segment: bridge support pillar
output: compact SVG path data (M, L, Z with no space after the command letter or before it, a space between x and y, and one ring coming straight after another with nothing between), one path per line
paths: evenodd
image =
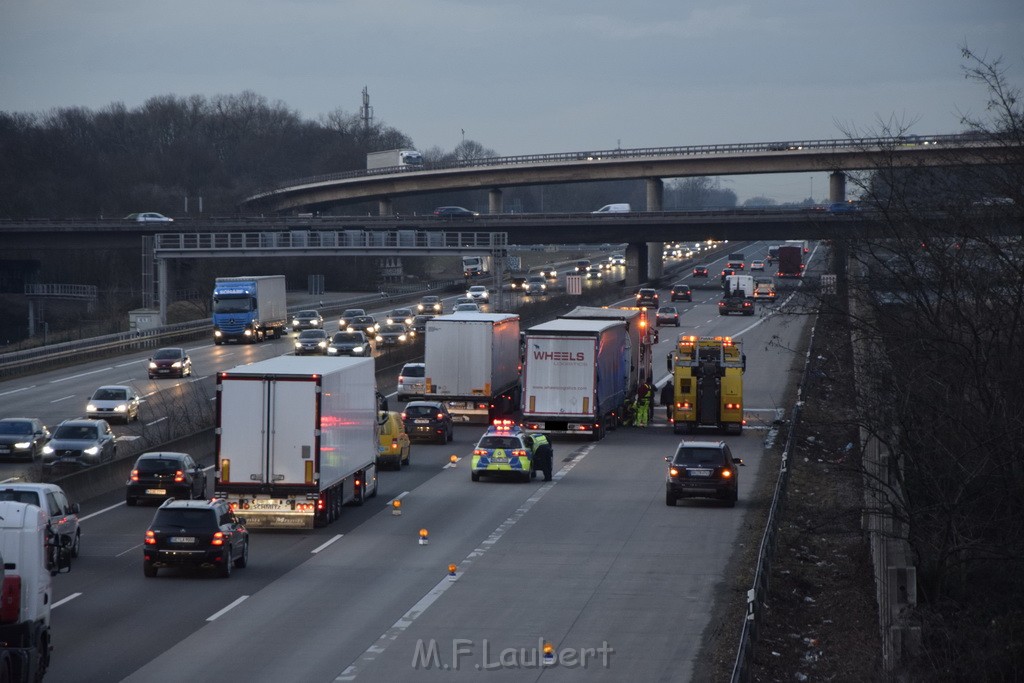
M157 280L157 294L160 325L167 325L168 292L168 259L164 258L156 258Z
M625 283L627 287L635 287L645 280L645 275L648 268L648 243L629 243L626 247L625 255L626 261L625 272Z
M846 201L846 174L841 171L833 171L829 177L829 194L830 202L834 203Z
M494 188L488 191L488 214L501 214L503 211L503 193L501 189L497 188Z
M36 329L37 325L36 318L35 303L32 298L28 298L28 334L29 338L34 338L36 334Z
M392 202L390 198L383 198L378 200L378 212L380 216L389 216L393 214L392 206Z
M641 272L641 276L646 275L646 280L657 280L663 276L663 242L648 242L647 247L647 268L646 273ZM653 212L659 212L663 210L663 192L664 186L661 178L646 178L646 194L647 202L646 211Z

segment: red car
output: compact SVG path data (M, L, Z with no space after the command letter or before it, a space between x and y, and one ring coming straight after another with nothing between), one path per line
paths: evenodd
M693 277L708 277L708 266L695 266L693 269Z

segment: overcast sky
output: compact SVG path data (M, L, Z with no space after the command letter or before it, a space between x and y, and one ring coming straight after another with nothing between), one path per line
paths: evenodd
M454 149L463 136L505 155L653 146L843 138L846 130L871 135L885 121L904 122L917 134L957 133L961 114L984 115L985 89L963 78L960 46L1004 60L1010 83L1024 87L1024 0L781 0L737 2L726 0L267 0L0 0L0 111L41 112L54 107L81 106L97 110L117 101L134 108L155 95L232 94L249 89L310 119L335 110L358 113L363 86L368 87L375 119L410 135L418 148ZM741 200L760 194L788 202L826 194L826 179L819 173L725 179Z

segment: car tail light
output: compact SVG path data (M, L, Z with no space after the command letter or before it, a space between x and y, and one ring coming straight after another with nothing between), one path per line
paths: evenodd
M401 414L401 418L404 422L404 420L408 419L407 413L406 412L402 412Z
M444 414L439 412L438 414L437 412L436 419L439 421L443 421L444 419Z
M147 530L145 537L144 543L147 545L155 545L157 541L156 540L155 532L151 530Z
M511 452L513 456L523 457L527 455L527 451L524 449L515 449Z
M21 589L21 577L17 575L8 575L3 578L2 591L0 591L0 623L9 624L13 624L19 622L20 611Z
M679 476L680 471L677 468L673 467L674 468L670 468L669 472L670 476L675 477Z
M732 477L732 471L728 469L723 469L721 473L721 477L725 479L728 479Z
M489 453L486 449L482 449L478 448L473 450L473 455L476 456L485 456Z
M133 469L130 477L131 481L139 481L139 473L137 469Z
M180 483L184 482L184 474L182 470L177 470L175 474L174 479L175 483Z
M222 546L224 542L224 533L220 531L215 532L211 541L211 545L216 546Z

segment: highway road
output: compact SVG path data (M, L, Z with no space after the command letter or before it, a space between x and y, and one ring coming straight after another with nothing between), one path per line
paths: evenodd
M142 577L142 538L154 508L125 508L121 490L82 502L83 552L70 571L55 578L53 662L48 681L306 680L311 681L462 680L488 673L495 680L689 680L720 581L733 569L728 565L756 478L770 472L761 453L770 425L793 399L786 392L803 359L793 353L807 319L772 314L785 300L751 318L718 316L719 289L694 289L694 303L676 302L683 311L681 332L740 337L748 360L745 387L748 427L741 436L724 437L746 465L741 471L738 507L688 500L671 509L664 504L665 462L677 442L659 406L652 427L619 429L600 442L555 438L556 474L554 482L469 481L468 458L481 427L460 425L450 445L413 445L410 468L380 474L380 494L327 527L307 532L253 533L249 566L225 580L200 572L163 571L156 580ZM0 413L68 417L96 385L133 380L137 386L157 385L173 395L181 381L148 382L142 354L0 383ZM285 341L252 345L191 348L202 396L212 395L211 372L288 351ZM662 375L677 329L664 327L653 359L657 377ZM142 426L159 419L171 402L150 397L143 409ZM551 642L559 660L546 667L536 662L539 642ZM748 260L765 255L766 242L744 249ZM400 496L404 513L394 516L387 502ZM417 540L421 528L429 530L429 544ZM450 563L457 564L455 581L446 574ZM213 452L193 453L208 464ZM452 453L464 459L451 467Z

